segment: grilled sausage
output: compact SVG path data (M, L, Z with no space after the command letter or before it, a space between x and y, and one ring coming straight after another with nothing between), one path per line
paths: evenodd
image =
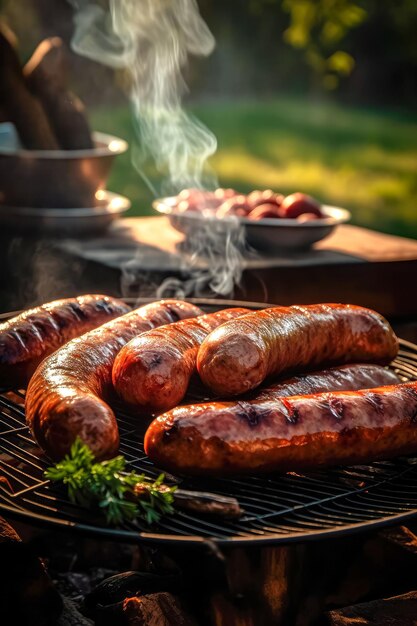
M200 315L203 311L191 304L170 299L146 305L104 325L72 341L42 362L31 379L26 396L26 414L27 422L36 440L52 459L60 459L67 453L77 436L89 446L98 459L109 458L117 452L119 440L117 424L114 414L105 401L111 391L111 373L114 360L119 350L136 335L155 327L185 318Z
M117 355L113 368L113 386L122 399L131 405L152 413L166 411L176 406L184 398L192 376L195 372L197 351L204 338L215 328L221 324L238 316L248 313L248 309L235 308L220 311L192 319L184 320L146 332L129 342Z
M253 401L258 404L263 400L271 400L275 398L286 397L298 395L310 395L315 393L335 391L352 391L390 385L399 384L400 380L394 371L378 365L370 364L351 364L299 375L291 378L251 392L245 396L244 400Z
M241 394L260 385L265 378L308 369L354 362L370 362L387 365L398 353L398 341L388 322L375 311L352 305L334 304L318 304L303 306L277 307L253 312L229 322L214 330L203 342L198 352L197 367L203 383L219 396L226 397Z
M110 320L128 312L131 308L120 300L102 295L86 295L78 297L54 301L26 311L0 325L0 387L19 388L26 385L39 363L47 356L70 340L105 323Z
M342 464L362 463L417 452L417 382L375 388L370 390L330 392L284 398L276 398L258 403L239 403L239 409L233 403L218 403L216 410L206 404L180 407L157 418L150 426L145 437L145 450L151 459L161 467L186 474L217 475L299 470Z

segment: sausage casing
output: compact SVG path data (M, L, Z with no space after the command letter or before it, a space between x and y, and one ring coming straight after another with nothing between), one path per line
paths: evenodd
M114 413L105 401L111 390L111 373L114 360L119 350L136 335L155 327L185 318L200 315L203 311L189 303L172 300L166 300L146 305L104 325L70 342L42 362L31 379L26 396L26 419L35 439L51 458L60 459L67 453L77 436L89 446L97 458L109 458L117 452L119 440L118 429Z
M116 391L125 402L135 407L154 413L166 411L178 405L186 394L191 378L196 369L196 359L198 349L205 337L215 328L229 320L248 312L248 309L232 308L190 319L184 320L148 331L133 339L120 351L115 360L113 368L113 385Z
M163 468L178 473L222 476L229 473L262 472L275 470L286 471L387 458L417 450L417 383L389 385L363 391L325 391L305 396L284 396L295 391L319 390L333 385L337 390L348 384L353 389L364 383L384 384L398 381L395 374L378 366L364 365L363 376L356 365L313 374L276 385L259 393L256 399L230 402L215 402L179 407L155 419L145 435L145 451L154 462Z
M387 365L398 353L398 341L388 322L376 312L359 306L338 304L318 304L304 306L276 307L254 312L228 322L215 330L203 341L197 356L197 370L204 384L220 397L227 397L244 393L260 385L267 377L278 376L286 373L356 362L369 362Z
M362 389L369 389L382 386L399 384L400 380L393 370L375 364L350 364L300 375L273 384L267 387L255 390L246 395L243 399L257 403L263 400L300 395L310 395L316 393L335 391L354 391Z
M26 385L39 363L47 356L70 340L109 321L114 318L127 313L131 308L118 299L102 295L85 295L82 296L54 301L26 311L0 325L0 386L10 388L18 388Z

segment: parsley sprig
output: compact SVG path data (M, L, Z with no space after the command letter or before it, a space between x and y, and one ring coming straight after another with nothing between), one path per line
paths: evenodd
M177 487L170 487L164 484L164 477L162 473L154 482L142 474L126 471L126 459L121 455L107 461L95 462L93 453L78 437L71 447L70 452L59 462L45 472L45 477L54 482L61 482L67 486L68 496L72 502L88 508L99 508L104 514L108 524L118 524L140 518L151 524L158 521L162 516L173 512L174 492Z

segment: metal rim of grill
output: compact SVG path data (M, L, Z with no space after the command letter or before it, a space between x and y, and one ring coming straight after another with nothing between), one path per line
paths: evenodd
M171 542L232 544L256 544L300 542L372 529L381 526L398 524L417 514L417 458L401 458L351 467L340 467L301 474L294 473L217 479L180 479L181 487L236 497L246 513L238 521L230 521L177 510L152 529L141 522L128 523L119 528L108 527L96 514L70 502L64 489L45 480L43 473L50 463L41 453L25 424L22 392L0 393L0 475L7 479L12 488L0 480L0 512L30 524L74 531L107 539L128 542ZM116 408L121 437L120 452L126 456L129 468L155 477L160 473L143 452L143 433L138 428L134 417L124 410ZM400 353L390 367L404 380L417 379L417 345L400 339ZM248 308L264 308L267 304L190 298L193 302L209 312L230 306L244 306ZM153 300L143 298L134 302L140 304ZM12 314L4 314L0 319L5 319Z

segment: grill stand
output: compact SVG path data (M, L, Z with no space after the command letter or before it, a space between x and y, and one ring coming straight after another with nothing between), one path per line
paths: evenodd
M295 616L296 600L300 598L302 565L305 555L305 548L300 546L251 548L228 548L221 551L207 544L203 549L188 548L180 551L176 548L167 547L163 552L145 548L149 561L157 571L167 571L167 566L182 573L187 598L190 602L191 612L198 617L198 623L214 626L276 626L292 624Z
M417 589L417 538L414 533L417 529L415 524L413 531L403 527L318 542L284 546L220 547L207 541L200 549L189 547L185 549L170 545L155 549L140 546L140 567L157 572L181 572L184 590L192 612L200 626L323 626L328 624L326 611L336 607L344 607L365 601L394 596ZM393 621L393 626L400 626L401 622Z
M408 593L388 604L396 617L399 610L404 621L417 602L417 585L417 536L403 527L324 541L286 546L218 546L209 542L185 547L172 544L155 547L142 544L122 546L118 543L59 532L34 531L28 526L18 525L19 530L32 551L46 558L52 578L59 581L87 579L92 569L103 570L102 579L121 570L129 573L119 575L122 580L133 570L132 576L158 578L151 589L124 583L117 590L119 597L114 596L117 584L107 582L108 598L101 592L100 603L93 606L91 596L84 597L84 613L98 626L143 623L122 621L124 598L135 597L136 588L158 607L157 599L161 597L161 614L170 609L169 600L180 612L181 620L154 622L178 626L315 626L351 625L350 616L379 614L387 601L381 599ZM75 597L67 592L67 582L59 590L64 594L64 607ZM394 618L389 626L402 626L416 622L399 621ZM85 580L82 581L77 597L85 596ZM13 584L18 584L19 564L18 558ZM363 623L381 626L380 622L366 621ZM326 612L332 608L331 618ZM92 588L96 585L93 575ZM151 620L146 626L154 626Z

